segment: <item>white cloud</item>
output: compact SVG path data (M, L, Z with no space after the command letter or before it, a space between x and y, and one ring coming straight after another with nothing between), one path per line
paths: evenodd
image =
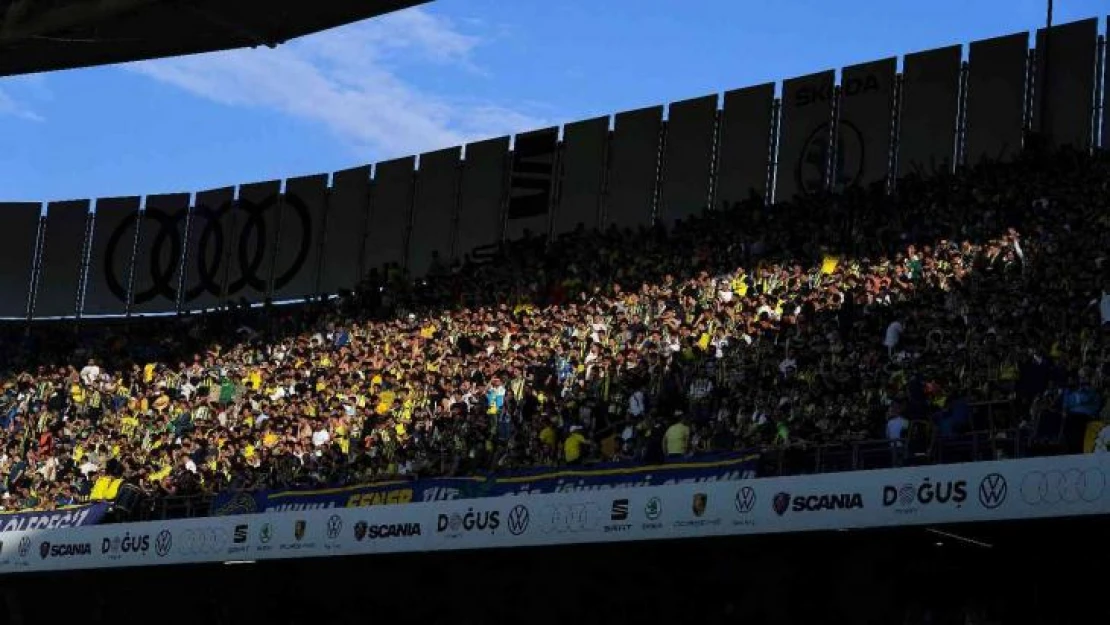
M40 122L44 121L43 117L9 94L0 88L0 116L11 116L29 121Z
M244 50L139 63L128 66L130 70L225 105L268 109L321 124L362 154L378 158L411 154L545 125L543 121L501 102L474 102L458 94L429 92L406 80L397 66L403 64L406 72L435 66L467 76L464 81L480 79L482 71L473 60L474 50L484 42L481 36L462 32L454 22L420 9L412 9L301 40L273 50Z

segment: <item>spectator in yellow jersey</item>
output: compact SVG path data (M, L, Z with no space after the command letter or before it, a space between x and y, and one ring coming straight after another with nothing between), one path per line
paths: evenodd
M663 440L663 444L665 457L669 460L677 460L685 457L691 452L691 429L685 414L676 414L674 422L669 426L664 435Z
M581 464L584 459L584 455L588 450L591 444L584 435L582 426L571 426L568 435L564 442L564 459L567 465L573 465Z

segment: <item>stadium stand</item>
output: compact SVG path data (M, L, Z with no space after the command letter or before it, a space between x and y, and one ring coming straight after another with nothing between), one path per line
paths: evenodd
M529 238L510 244L488 262L437 268L415 284L398 271L333 301L292 308L240 309L227 314L121 327L9 337L3 413L5 510L50 508L111 495L122 481L160 495L183 495L231 488L300 487L356 483L389 477L455 475L526 466L623 459L654 463L714 450L742 448L796 449L855 441L906 439L905 458L973 431L988 431L994 456L1082 449L1088 423L1101 418L1106 357L1101 326L1109 311L1103 291L1107 162L1066 151L929 179L906 179L894 195L859 189L767 207L757 202L649 231L572 232L550 243ZM889 464L889 443L879 443Z
M1110 113L1098 103L1105 46L1092 19L1038 33L1033 51L1026 33L972 43L966 64L957 46L882 61L784 81L781 99L766 85L525 133L378 164L335 173L190 193L59 202L0 206L1 273L0 344L0 620L12 623L361 623L372 617L394 623L898 623L916 625L1107 622L1101 576L1084 573L1099 552L1107 504L1105 456L1010 459L1107 450L1108 229ZM659 473L718 457L758 458L759 481L663 484L474 501L422 500L424 505L270 510L208 507L213 496L401 483L427 477L569 473L603 464ZM256 43L203 36L93 57L25 44L29 33L0 43L9 54L0 74L118 59ZM13 26L31 28L29 3L0 2ZM373 9L339 4L306 31ZM150 8L149 19L174 17L177 4ZM807 474L888 467L897 469L824 476ZM153 522L88 527L103 520Z
M327 487L421 477L481 475L530 467L582 466L605 460L656 466L728 449L758 452L762 476L1083 451L1103 444L1106 296L1107 164L1098 128L1110 126L1100 99L1105 42L1091 18L1037 33L1038 46L1051 39L1052 57L1030 49L1028 32L971 43L967 64L955 46L906 56L902 73L891 58L821 73L784 80L780 99L765 85L549 128L322 175L187 193L60 202L0 205L0 225L13 241L2 250L0 316L10 319L0 342L0 511L51 510L89 501L188 501L186 514L206 513L205 498L215 493Z

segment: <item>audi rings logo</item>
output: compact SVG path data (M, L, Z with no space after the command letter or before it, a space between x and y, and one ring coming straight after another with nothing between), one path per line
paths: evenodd
M1105 487L1105 476L1099 468L1084 469L1073 468L1065 470L1036 471L1025 474L1021 486L1021 495L1027 505L1092 503L1102 497Z
M997 473L993 473L984 477L980 484L978 494L980 503L984 508L991 509L995 509L1001 506L1006 500L1008 493L1008 485L1005 477Z
M508 517L508 527L512 535L519 536L526 532L530 523L530 513L527 507L523 505L517 505L510 510Z
M541 513L540 520L543 526L543 531L549 533L571 533L591 531L597 530L600 524L600 507L595 503L585 503L581 504L565 504L546 506Z
M188 244L189 254L185 261L185 280L181 300L188 302L207 292L215 296L235 296L247 287L267 292L270 264L274 250L269 247L277 238L269 229L277 224L281 207L290 208L294 226L290 229L300 234L291 239L297 252L287 266L273 268L274 289L279 289L290 283L307 262L313 243L312 220L308 206L297 196L275 194L257 203L244 199L228 202L217 208L197 206L191 211L181 210L171 213L152 208L144 209L140 235L144 249L148 249L149 267L134 266L135 284L151 284L149 288L133 293L134 304L146 303L160 296L176 302L179 294L177 272L182 254ZM109 290L121 301L127 301L127 275L118 275L117 256L130 255L135 227L140 226L138 213L132 213L110 234L106 247L103 271Z
M226 529L218 527L206 527L186 530L180 533L177 552L185 556L212 555L221 553L227 548L229 541L229 535Z

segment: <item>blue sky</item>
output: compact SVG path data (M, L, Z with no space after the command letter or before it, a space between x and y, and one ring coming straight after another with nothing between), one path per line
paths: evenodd
M274 50L250 50L0 80L0 200L45 200L199 190L218 186L327 171L627 109L711 93L889 56L1034 28L1044 23L1045 0L954 0L865 2L856 0L439 0L423 7L305 38ZM1105 0L1056 0L1058 23L1107 13Z

